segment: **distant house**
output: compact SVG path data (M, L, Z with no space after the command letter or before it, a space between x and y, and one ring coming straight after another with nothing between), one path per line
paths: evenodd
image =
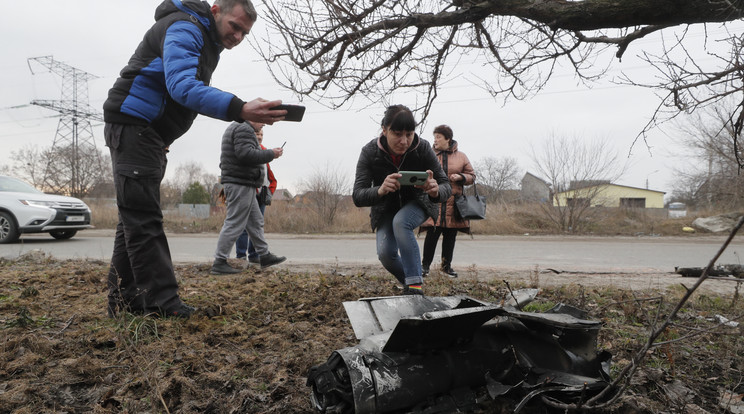
M620 185L614 184L607 182L598 182L595 184L590 184L582 186L578 183L572 183L571 189L561 192L556 193L552 203L557 206L564 206L576 203L585 203L592 207L602 206L607 207L642 208L664 208L664 203L663 199L665 192Z
M331 194L321 191L307 191L307 192L294 196L293 200L294 204L303 205L311 204L318 205L353 206L352 195Z
M527 171L521 181L521 198L526 201L548 202L551 198L550 184L544 180L528 172Z
M280 188L277 188L274 193L272 197L272 202L277 201L292 201L294 197L289 190Z

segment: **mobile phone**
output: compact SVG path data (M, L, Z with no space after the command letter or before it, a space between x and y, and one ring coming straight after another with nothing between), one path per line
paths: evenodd
M286 110L287 112L284 119L286 121L300 122L303 118L305 110L305 106L298 105L283 104L270 108L270 110Z
M426 182L428 178L428 174L424 171L398 171L402 176L398 180L401 185L422 185Z

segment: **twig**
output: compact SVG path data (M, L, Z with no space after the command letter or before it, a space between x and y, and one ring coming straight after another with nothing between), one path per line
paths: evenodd
M515 307L516 305L517 309L522 310L521 306L518 299L515 296L511 287L510 286L508 281L504 280L503 281L506 285L507 288L512 298L515 302Z
M638 299L631 299L623 301L617 301L604 306L599 308L598 310L603 310L611 306L618 305L626 303L635 303L653 301L658 301L663 300L663 296L658 296L654 297Z
M653 346L656 347L677 342L681 342L688 339L701 335L716 331L724 325L719 323L719 324L711 328L705 329L699 329L675 324L676 326L680 326L684 328L693 332L675 339L664 341L654 343ZM738 332L735 334L729 334L718 332L718 335L739 335Z
M615 380L587 402L582 408L586 410L597 409L606 407L615 402L623 393L629 385L631 379L646 357L650 349L655 346L656 339L671 325L673 320L684 305L688 302L692 295L707 278L710 270L714 268L715 264L741 228L744 224L744 216L741 216L724 243L705 268L703 272L696 282L691 288L687 288L686 294L682 297L673 310L667 317L663 323L652 331L645 345L631 358L631 362L618 374ZM568 410L575 410L579 408L577 404L557 404L550 404L557 408ZM617 389L616 393L605 402L598 403L612 391Z
M628 382L646 356L649 349L653 346L655 341L671 323L672 319L676 317L677 314L699 286L708 278L708 272L712 269L719 258L725 250L744 223L744 216L742 216L737 223L724 243L708 264L701 275L693 286L687 290L686 294L680 300L674 309L662 324L651 333L646 344L636 354L629 365L624 368L618 375L617 379L609 386L589 401L591 403L596 402L607 393L610 388L619 384L621 380ZM620 393L618 393L605 404L609 404L619 397Z
M74 313L67 321L63 327L60 331L55 334L57 335L61 334L69 327L76 316Z
M170 412L163 398L162 394L158 388L156 388L156 391L161 402L166 412L166 413L170 414Z

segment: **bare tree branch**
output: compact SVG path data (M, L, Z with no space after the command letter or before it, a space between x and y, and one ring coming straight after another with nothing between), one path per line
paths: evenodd
M623 368L612 383L596 395L581 404L565 404L553 399L543 401L553 407L565 410L576 410L581 408L587 410L608 408L623 394L635 372L642 364L651 348L658 345L657 340L673 322L679 312L705 280L708 278L708 274L738 232L744 224L744 216L742 216L718 251L710 261L694 285L688 288L686 292L661 324L652 330L646 342L635 354L628 365Z
M735 210L744 206L744 176L740 175L741 162L737 136L731 118L731 107L737 107L737 102L732 99L724 99L720 103L696 113L684 122L677 124L677 135L684 152L678 155L682 161L675 169L675 175L679 178L675 181L673 200L683 202L692 208L713 208Z
M741 19L743 0L631 0L620 2L609 0L564 1L560 0L456 0L451 3L435 1L333 0L263 1L270 30L257 46L277 82L299 94L312 97L335 109L359 96L378 103L408 89L426 93L426 99L413 109L424 110L423 122L436 97L439 86L448 75L456 77L460 75L455 69L462 56L471 54L494 70L494 76L481 77L484 88L494 95L522 99L538 93L547 83L558 66L572 68L579 81L590 82L604 75L607 64L599 64L598 60L608 48L615 48L615 58L621 58L633 42L644 37L695 24L726 23ZM671 112L691 111L715 101L717 96L742 90L733 81L741 78L741 61L737 58L742 44L741 36L730 35L731 54L718 57L718 66L705 69L697 65L691 54L681 60L668 54L672 49L682 50L682 37L656 56L643 54L666 81L654 84L632 83L667 92L661 96L663 103L655 113L662 120L649 123L639 136L656 126ZM277 42L277 31L282 39Z

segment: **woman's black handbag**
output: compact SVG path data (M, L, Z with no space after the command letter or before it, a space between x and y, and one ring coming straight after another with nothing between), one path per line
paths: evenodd
M478 220L485 219L486 209L486 198L478 194L476 184L473 182L474 195L459 194L455 196L455 206L461 218L469 220Z

